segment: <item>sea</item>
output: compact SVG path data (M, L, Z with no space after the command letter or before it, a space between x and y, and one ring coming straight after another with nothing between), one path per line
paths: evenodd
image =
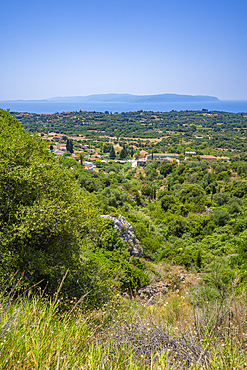
M210 111L220 111L236 113L247 113L247 100L224 100L212 102L166 102L162 103L148 102L150 103L134 102L129 103L119 102L115 103L103 102L60 102L59 103L46 101L24 101L0 101L0 108L5 109L10 109L11 112L24 112L42 114L50 114L59 112L76 111L83 110L81 111L102 112L107 111L113 113L120 112L132 112L141 110L146 111L163 112L192 110L195 111L206 109Z

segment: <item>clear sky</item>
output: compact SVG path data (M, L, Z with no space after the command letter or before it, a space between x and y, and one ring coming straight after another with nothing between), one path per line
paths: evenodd
M247 99L247 0L82 0L1 0L0 20L0 100L15 99L39 99L57 96L74 96L101 93L122 93L145 94L171 93L216 96L220 99Z

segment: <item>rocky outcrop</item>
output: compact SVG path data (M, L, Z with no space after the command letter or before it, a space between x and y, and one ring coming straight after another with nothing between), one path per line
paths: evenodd
M128 247L130 254L139 257L143 256L142 255L142 248L139 241L134 234L132 225L121 215L114 217L115 216L106 215L102 215L99 217L112 220L114 223L114 229L118 231L120 235L120 236L126 243Z
M155 304L158 299L160 299L161 295L163 295L167 293L170 286L170 284L161 282L160 280L159 282L154 282L144 287L138 289L138 292L139 296L144 303L147 304Z
M207 214L208 215L214 211L206 206L205 207L205 211Z
M162 303L166 294L170 291L176 292L179 288L185 289L185 283L190 285L189 281L185 282L190 276L184 271L177 271L176 275L172 276L167 275L163 277L164 281L158 280L153 281L149 284L143 287L137 289L138 296L140 303L144 305L148 305L158 303ZM172 265L171 267L173 270L174 268Z

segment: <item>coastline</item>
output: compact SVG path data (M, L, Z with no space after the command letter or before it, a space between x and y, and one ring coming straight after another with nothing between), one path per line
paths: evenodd
M113 113L118 112L127 112L143 110L144 111L164 111L168 112L173 110L178 111L189 110L196 111L204 109L208 109L210 111L221 111L235 113L247 113L247 100L222 100L214 102L210 101L194 102L170 102L160 103L152 102L148 103L138 102L125 103L117 102L119 103L97 102L63 102L59 103L46 101L0 101L0 108L5 109L10 109L11 112L24 112L40 114L49 114L66 111L77 111L81 110L90 111L103 112L108 111Z

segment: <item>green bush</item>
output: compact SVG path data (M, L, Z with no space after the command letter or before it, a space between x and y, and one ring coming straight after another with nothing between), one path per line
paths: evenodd
M158 258L158 260L162 260L166 261L170 263L174 263L182 265L186 267L186 268L190 268L193 266L194 262L194 255L189 249L189 248L177 245L167 245L165 249L161 252Z
M161 199L161 205L162 209L166 212L174 205L175 205L177 201L176 202L176 198L172 195L164 195Z
M178 196L179 200L184 204L190 204L192 205L192 209L196 211L199 211L203 209L203 207L207 202L206 194L204 190L200 185L196 184L184 184L186 185L182 185L179 191Z
M17 120L4 111L0 109L0 221L1 229L0 233L1 241L1 259L0 278L5 279L4 275L16 270L25 271L25 279L29 284L42 279L49 280L49 287L54 290L67 268L73 271L77 268L83 235L87 229L94 211L90 212L85 208L85 195L79 188L70 171L58 165L55 157L47 151L46 145L42 143L38 137L31 137L21 126Z
M186 232L188 231L188 225L187 221L183 218L181 217L179 217L169 223L168 228L169 226L169 232L170 234L175 236L180 237Z
M30 286L42 280L41 287L46 287L46 291L50 294L56 291L66 271L69 271L62 287L62 292L69 297L77 297L87 293L87 304L91 305L100 304L113 295L113 286L129 286L134 287L147 281L145 274L141 269L130 262L130 256L118 234L113 228L112 223L99 217L94 205L94 198L80 188L73 171L59 165L54 155L48 152L45 144L41 142L39 137L32 137L23 129L17 120L4 111L0 110L0 237L1 241L0 282L5 281L9 276L17 271L16 280L24 272L23 283ZM126 200L126 196L120 189L107 188L104 195L109 195L109 204L123 204ZM96 186L97 175L91 175L88 185L82 170L78 170L81 176L79 181L87 186ZM104 176L99 180L103 183L108 181Z
M135 289L148 283L149 279L144 270L144 266L137 257L132 258L126 250L122 249L123 250L116 250L113 254L109 251L105 250L99 250L92 253L88 253L87 256L92 264L97 266L93 275L93 277L91 273L90 278L93 280L99 280L95 285L97 290L98 288L102 289L102 285L105 286L105 294L109 294L109 285L116 288ZM99 290L98 294L102 295L102 292Z
M149 185L147 184L143 186L142 185L141 191L142 195L147 196L152 196L153 192L153 188Z
M168 162L166 162L162 164L160 168L160 172L165 178L168 174L172 173L172 171L176 168L176 164Z
M230 220L230 216L229 212L228 212L224 210L215 210L210 216L213 222L218 226L223 226Z
M115 207L122 206L125 202L129 202L130 201L128 197L121 189L113 187L106 187L101 193L106 199L106 200L109 205L110 206Z
M106 165L105 171L108 173L112 172L117 173L118 173L118 171L117 167L112 165L108 165L107 167Z
M223 206L222 205L229 202L230 198L230 194L226 192L224 193L217 193L213 195L213 201L219 205L219 206Z

